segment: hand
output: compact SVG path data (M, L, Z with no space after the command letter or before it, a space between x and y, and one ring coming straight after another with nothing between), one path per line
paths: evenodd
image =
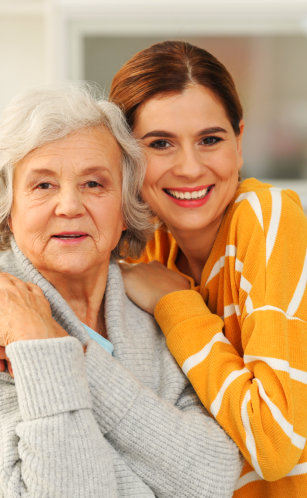
M154 261L147 264L143 263L135 264L129 264L124 262L120 263L122 273L126 292L129 298L141 308L149 313L153 314L156 305L161 298L165 295L175 291L189 289L190 285L188 279L179 274L168 269L160 262Z
M12 377L13 377L13 372L12 368L11 363L7 356L6 357L5 348L1 346L0 347L0 372L2 372L6 371L7 368L9 372Z
M8 274L2 273L0 276L0 346L6 346L11 343L19 340L42 339L67 336L66 332L52 317L50 306L41 289L37 286L31 283L26 283ZM2 362L2 369L4 358L1 358Z

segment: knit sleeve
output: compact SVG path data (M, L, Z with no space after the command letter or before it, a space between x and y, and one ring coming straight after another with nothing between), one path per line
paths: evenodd
M1 372L0 379L0 496L7 498L27 497L36 498L91 498L95 496L117 497L115 479L108 444L100 433L91 411L91 404L84 364L84 358L82 346L75 338L67 338L13 342L6 349L13 367L15 384L8 374Z
M219 261L210 277L217 287L221 279L229 272L229 286L225 285L223 299L224 312L222 317L212 314L200 295L194 291L181 291L164 296L157 305L155 316L166 337L169 349L191 381L201 401L236 443L247 460L263 479L273 481L285 476L291 471L299 473L303 471L302 463L307 461L306 441L307 431L307 295L306 291L307 269L307 221L305 215L292 198L273 187L266 194L264 200L254 195L247 199L238 218L234 221L231 245L226 246L226 253ZM229 339L237 326L240 330L243 354L238 352L224 334L227 327Z
M125 459L129 466L147 484L158 498L200 498L231 497L241 470L241 461L237 447L220 427L202 408L195 393L173 361L165 347L159 354L167 356L174 368L168 371L167 382L163 387L170 393L176 393L176 400L174 404L168 399L163 399L151 389L143 384L127 369L119 361L107 354L93 340L87 347L87 369L95 413L102 432L116 449Z

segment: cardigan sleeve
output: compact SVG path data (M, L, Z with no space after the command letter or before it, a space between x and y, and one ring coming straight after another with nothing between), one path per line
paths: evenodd
M169 393L176 393L174 405L167 396L163 398L150 388L144 385L122 364L115 358L108 355L92 340L88 345L86 354L87 360L87 369L96 416L103 434L125 459L134 472L141 477L159 498L170 498L231 497L241 470L241 460L238 449L229 437L207 413L200 404L194 391L171 358L166 348L160 354L168 357L167 361L171 362L174 366L164 387Z
M15 384L7 373L1 373L0 378L0 496L7 498L27 497L36 498L91 498L95 496L117 497L115 478L107 441L102 437L92 414L90 397L84 365L84 358L82 346L75 338L68 338L13 342L6 349L13 368Z
M222 318L210 312L201 295L192 290L176 292L163 297L156 307L155 316L166 337L168 347L192 383L201 401L237 444L244 456L262 478L273 481L286 476L300 461L306 461L307 413L307 294L306 290L307 270L307 221L305 215L292 198L272 187L262 199L246 200L233 224L232 245L223 259L224 266L215 275L217 287L221 271L232 273L230 289L224 288L224 314ZM223 333L228 322L230 331L232 326L240 327L243 354L239 354Z

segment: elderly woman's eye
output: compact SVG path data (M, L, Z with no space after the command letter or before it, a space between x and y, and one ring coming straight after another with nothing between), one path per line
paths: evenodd
M88 186L90 188L95 188L103 186L98 182L93 180L90 181L89 180L86 184L86 186Z
M43 190L47 190L47 189L51 188L51 184L48 182L43 182L39 184L38 184L36 188L39 189Z

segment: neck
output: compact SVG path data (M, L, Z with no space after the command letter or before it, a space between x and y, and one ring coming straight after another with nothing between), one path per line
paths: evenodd
M221 220L218 223L208 227L204 231L195 230L195 232L187 231L170 230L176 241L180 249L177 257L176 264L179 270L188 275L194 278L195 282L199 284L201 280L201 274L210 254L220 226Z
M103 301L107 280L108 268L101 268L100 272L95 271L95 275L67 275L52 273L52 275L41 272L57 290L69 305L79 319L84 323L96 331L106 336L104 324Z

